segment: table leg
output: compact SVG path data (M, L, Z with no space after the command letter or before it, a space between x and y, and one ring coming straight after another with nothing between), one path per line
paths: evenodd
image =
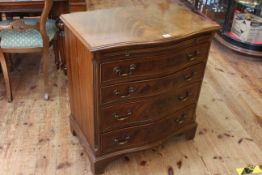
M60 67L64 72L65 75L67 75L67 68L65 56L65 52L64 49L65 49L64 45L65 41L64 28L64 23L59 19L57 23L57 28L58 26L59 30L57 41L58 48L60 60Z

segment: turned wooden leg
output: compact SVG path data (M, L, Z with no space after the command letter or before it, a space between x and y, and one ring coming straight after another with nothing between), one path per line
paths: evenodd
M64 23L60 20L58 20L56 24L59 30L57 37L58 37L58 47L60 62L61 70L63 70L65 75L67 75L67 68L66 64L65 45L65 40L64 27Z
M65 75L67 75L67 63L65 54L65 50L63 49L65 49L64 42L65 42L64 37L65 37L64 35L64 31L61 31L60 36L59 34L60 39L60 43L58 44L60 44L60 48L59 51L60 49L61 63L61 67Z
M13 98L12 95L11 83L9 73L8 67L5 56L4 55L1 49L0 50L0 62L2 69L5 83L7 96L8 102L11 102Z
M192 129L188 130L185 134L185 138L188 140L190 140L194 139L196 133L197 127L197 123Z
M59 39L60 38L56 37L53 42L54 44L53 45L53 49L55 57L55 63L57 70L60 68L60 64L59 53L59 48L58 50L59 47L58 42L59 44Z

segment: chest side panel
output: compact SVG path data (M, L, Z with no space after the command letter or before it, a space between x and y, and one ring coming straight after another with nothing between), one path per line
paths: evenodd
M71 118L75 121L91 146L94 148L94 88L94 82L93 84L94 78L94 67L92 59L92 54L73 33L73 32L66 27L65 30L66 47L65 47L67 63L68 63L69 94L70 98Z

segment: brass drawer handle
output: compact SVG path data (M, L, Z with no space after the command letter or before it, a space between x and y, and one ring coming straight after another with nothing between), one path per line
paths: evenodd
M200 51L195 51L191 53L189 53L186 55L188 60L191 61L195 60L198 55L200 55Z
M122 96L120 90L116 89L113 91L113 93L116 97L117 96L121 95L121 96L119 97L124 98L126 98L131 96L131 94L135 92L135 91L134 87L130 87L129 86L128 91L126 95L123 95Z
M115 138L114 141L116 143L119 145L123 145L127 144L130 139L130 136L127 136L123 139Z
M191 95L191 93L187 91L185 95L181 96L179 96L177 97L179 101L184 101L188 100Z
M123 121L129 118L133 113L132 114L131 110L128 110L127 114L122 114L122 115L115 113L113 115L114 118L119 121Z
M127 76L132 75L136 68L136 65L135 64L131 64L130 66L129 64L128 72L124 72L121 68L122 67L117 66L113 68L113 72L118 75L123 77Z
M183 75L185 81L191 81L193 78L196 72L194 71L193 71L188 75Z
M186 118L187 115L184 113L177 119L176 118L176 123L181 124L183 124L185 122Z

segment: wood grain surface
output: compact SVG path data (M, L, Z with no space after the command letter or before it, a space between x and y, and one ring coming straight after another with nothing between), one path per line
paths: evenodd
M68 78L71 83L69 86L69 90L71 110L72 115L76 117L75 119L82 129L86 137L88 137L88 142L94 146L94 117L93 119L94 113L94 103L93 99L94 93L93 83L92 85L94 74L93 76L92 56L90 52L86 50L83 44L77 40L74 36L67 32L67 27L66 30L67 36L65 39L67 44L69 42L77 47L69 49L70 46L66 44L65 47L65 54L69 64L68 69ZM71 58L76 58L74 59L68 59Z
M154 149L129 155L110 164L106 170L105 175L142 175L146 174L153 175L166 175L170 174L183 175L187 174L202 175L215 175L236 174L235 168L244 167L250 164L262 165L262 89L262 63L237 54L213 42L197 110L197 120L199 125L196 137L193 141L178 142L174 140ZM57 71L53 63L50 69L50 73L52 89L50 102L42 101L42 84L40 80L42 72L39 73L40 59L35 59L41 55L15 55L14 63L15 69L11 74L13 81L14 93L16 97L12 103L7 103L5 96L5 90L2 75L0 79L0 170L7 175L21 174L50 175L66 175L70 174L85 175L91 175L88 158L77 138L72 136L70 132L68 115L70 114L68 97L67 80L62 71Z
M43 8L44 2L43 0L0 0L0 12L9 13L16 13L14 12L21 13L40 12L41 12L42 8ZM58 16L62 13L66 12L66 8L67 0L54 0L54 3L52 15Z
M218 24L187 9L180 1L176 0L172 3L163 1L159 3L148 3L145 5L129 6L110 8L103 9L92 11L61 15L61 17L66 26L70 28L89 48L91 50L136 44L158 42L169 40L176 40L188 37L194 34L204 32L213 31L219 28Z

